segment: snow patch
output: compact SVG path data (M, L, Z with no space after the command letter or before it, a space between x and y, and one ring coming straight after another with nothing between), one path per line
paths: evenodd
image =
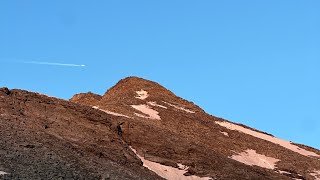
M254 131L250 129L234 124L233 123L216 121L215 123L228 129L237 131L253 136L279 145L292 151L300 154L306 156L311 156L320 157L319 155L313 152L306 150L295 145L291 144L291 142L274 137L269 135Z
M147 104L148 104L155 107L160 107L166 109L167 109L167 107L160 105L155 102L147 102Z
M292 173L285 171L280 170L278 171L280 174L287 175L291 175Z
M118 113L117 113L110 111L102 109L101 109L97 106L93 106L92 108L100 110L106 113L111 115L124 117L128 118L132 118L131 117Z
M320 170L316 171L312 171L314 172L310 173L310 175L316 178L316 180L320 180Z
M168 105L173 107L179 110L180 110L190 113L195 113L195 112L185 108L175 105L172 104L164 101L162 101L163 103L168 104Z
M148 119L149 117L138 113L134 113L137 117L146 118Z
M134 97L138 99L145 100L148 96L149 98L149 96L148 92L143 90L142 88L140 91L136 91L136 94L137 92L138 96Z
M237 155L232 155L230 158L240 162L251 166L254 165L264 168L270 169L274 169L275 167L275 163L276 163L281 160L273 158L272 157L268 157L264 155L256 153L256 151L251 149L249 149Z
M162 178L176 180L212 180L211 178L207 177L200 177L192 175L193 176L185 176L184 174L188 172L188 168L190 167L180 164L178 164L179 168L175 168L170 166L166 166L159 163L154 162L147 160L143 157L137 154L136 150L131 147L130 147L133 152L138 156L143 163L143 166L154 172L158 175L162 177Z
M185 165L178 163L177 166L178 164L178 169L183 170L187 170L189 167Z
M229 137L229 134L227 132L223 132L221 131L219 132L228 137Z
M292 174L292 173L285 171L279 170L275 171L283 175L287 176L291 176ZM302 180L304 179L298 178L293 178L291 179L298 180ZM302 175L298 174L296 174L300 177L302 177Z
M160 113L158 112L157 111L152 109L147 105L141 104L143 105L132 105L130 106L137 110L149 116L144 116L144 118L154 119L159 120L161 120L161 118L158 114Z
M3 172L5 171L0 171L0 175L5 175L9 173Z

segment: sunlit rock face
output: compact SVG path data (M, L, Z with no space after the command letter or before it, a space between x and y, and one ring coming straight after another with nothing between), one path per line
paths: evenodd
M68 101L45 95L19 90L0 88L0 179L109 179L235 179L315 179L319 178L320 163L319 150L275 137L267 133L239 124L209 115L198 106L177 96L173 93L159 84L151 81L136 77L129 77L120 81L103 95L97 95L89 92L76 95Z
M200 178L225 179L268 179L313 178L311 172L320 167L319 160L319 150L308 147L295 144L288 141L277 138L267 133L242 125L209 115L196 105L177 96L173 93L157 83L137 77L130 77L122 80L104 94L99 102L95 104L99 109L111 111L114 113L125 115L131 118L120 117L116 119L118 123L122 123L121 127L123 132L122 137L137 153L145 164L151 163L154 169L149 168L163 178L165 173L158 169L167 170L168 173L179 169L179 164L184 164L187 168L184 176L188 177L192 176ZM81 104L87 104L83 100Z

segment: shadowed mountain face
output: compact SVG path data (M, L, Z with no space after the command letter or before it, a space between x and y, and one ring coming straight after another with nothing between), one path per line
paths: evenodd
M123 140L116 132L116 125L113 121L113 117L99 110L39 94L20 90L9 90L3 87L0 92L0 179L109 179L159 179L160 177L142 166L142 163ZM84 100L90 100L90 98Z
M177 96L157 83L135 77L130 77L122 80L108 91L101 97L92 99L92 95L83 94L81 99L77 94L70 101L91 107L112 116L113 122L119 125L123 140L132 147L144 162L144 165L162 177L173 180L170 168L187 171L178 178L185 179L191 178L200 179L304 179L313 179L320 178L320 151L310 147L299 145L274 137L269 134L207 114L198 106Z

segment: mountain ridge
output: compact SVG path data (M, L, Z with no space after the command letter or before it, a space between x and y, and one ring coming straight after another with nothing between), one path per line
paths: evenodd
M57 179L61 178L82 179L99 179L103 178L136 179L159 179L161 178L141 166L141 162L129 148L125 142L116 135L115 128L116 124L112 122L110 116L102 112L91 108L37 93L14 89L0 88L0 122L1 126L0 137L0 171L6 172L4 175L0 175L0 179Z
M320 179L320 150L280 139L267 133L208 114L195 104L179 97L159 84L151 81L135 77L129 77L120 81L103 95L97 95L91 92L78 94L68 101L36 93L20 90L0 89L0 137L0 175L0 179L25 178L29 179L42 178L50 178L103 179L199 179L205 180L217 179Z
M273 171L279 174L286 171L287 177L291 177L302 178L309 177L312 170L305 170L306 166L301 162L308 162L309 167L314 166L319 167L320 163L316 160L320 152L316 149L296 144L283 140L277 138L272 135L241 124L234 123L208 114L193 103L185 100L177 96L157 83L139 78L135 77L129 77L121 80L104 94L102 100L95 105L96 108L105 111L107 114L111 112L118 115L124 115L122 121L125 125L123 127L123 136L126 142L130 143L135 149L156 159L163 159L158 162L170 160L170 162L178 163L183 159L184 164L189 166L189 173L201 176L208 176L215 177L219 179L238 178L246 175L240 172L233 172L235 176L218 173L211 169L217 169L213 164L201 168L197 167L207 163L208 159L215 161L222 155L221 163L228 162L228 159L235 159L243 164L238 158L237 154L243 153L241 157L248 156L246 160L253 158L249 156L260 156L266 158L273 157L276 162ZM189 143L197 143L193 145L199 149L191 155L187 155L182 149L189 149ZM299 165L288 164L290 158L287 154L291 154L293 161L300 161ZM212 153L210 158L200 157L207 153L216 151L218 154ZM269 162L255 162L255 165L264 167ZM264 179L269 176L274 178L274 173L263 172L270 175L265 175ZM227 166L234 166L239 168L230 161ZM250 177L261 178L257 175L250 174ZM309 155L315 157L315 159L309 159ZM177 157L173 158L172 153L175 153ZM215 140L208 140L211 138L219 138ZM134 130L129 126L136 126ZM164 142L158 142L160 138ZM179 144L182 147L174 147ZM169 152L165 149L173 149ZM150 132L157 132L155 135ZM228 137L228 140L221 138ZM81 103L86 105L86 101ZM237 136L232 137L233 133ZM224 147L223 143L228 144ZM170 139L172 137L178 140Z

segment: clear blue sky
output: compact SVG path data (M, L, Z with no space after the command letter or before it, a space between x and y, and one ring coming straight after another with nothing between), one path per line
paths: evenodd
M255 1L224 0L218 1L208 0L194 1L182 0L142 1L138 0L82 1L62 0L58 1L22 1L9 0L0 2L0 86L4 86L35 91L67 99L76 93L90 91L101 94L122 78L133 75L157 81L182 97L195 102L209 113L271 133L282 138L320 148L320 4L318 0L267 0ZM85 64L87 67L68 67L17 63L22 61L39 61L80 64Z

